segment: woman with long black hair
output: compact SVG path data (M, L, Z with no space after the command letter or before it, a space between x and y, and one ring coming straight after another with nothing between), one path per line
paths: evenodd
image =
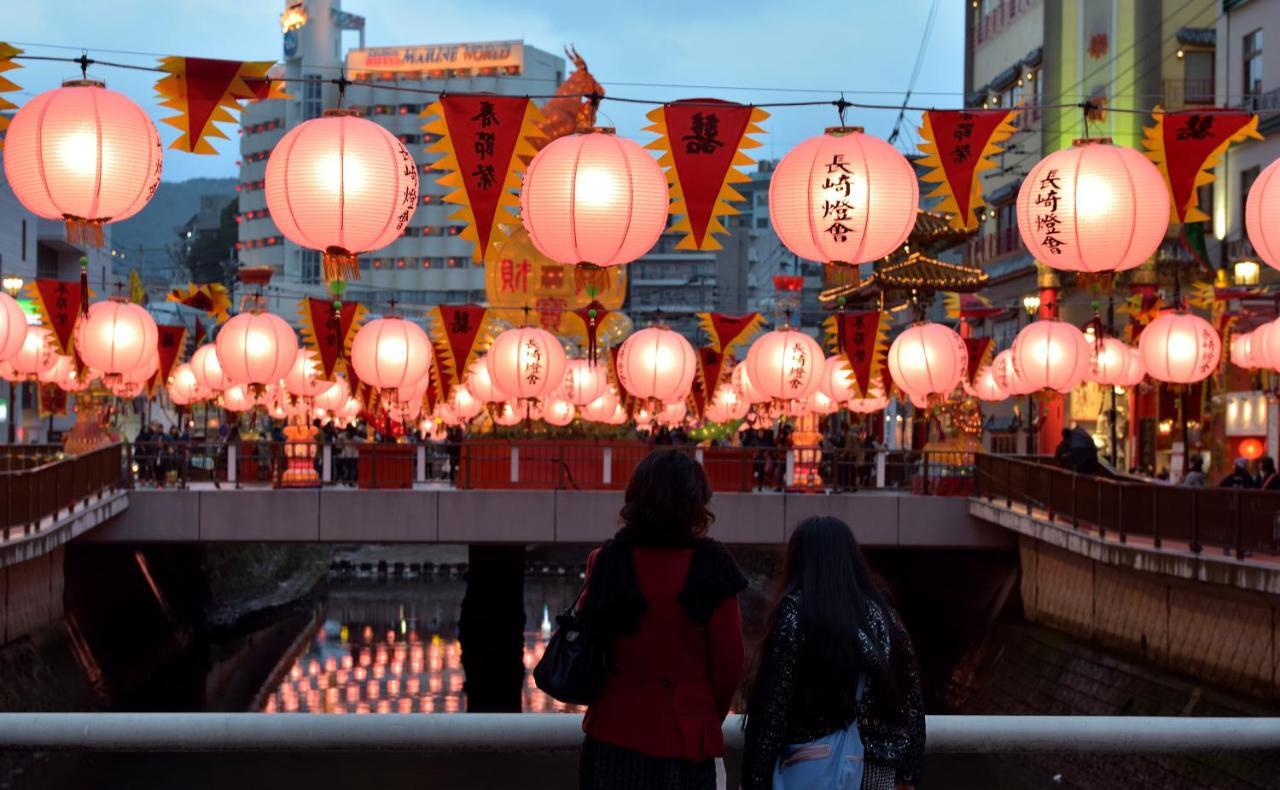
M925 739L925 724L918 668L911 642L896 612L884 600L847 524L834 517L814 517L801 522L790 540L779 599L771 618L771 629L762 647L758 673L748 699L742 786L746 790L770 790L781 756L785 760L800 754L825 754L795 749L856 725L864 754L861 790L890 790L914 787L919 778Z
M588 707L582 726L586 734L580 761L580 787L586 790L715 790L715 759L724 755L722 724L741 679L744 653L738 595L748 584L725 547L706 536L714 517L708 508L712 493L705 471L692 457L678 450L658 450L646 457L637 467L627 487L617 535L588 557L586 588L578 611L585 637L608 648L608 671L604 686Z

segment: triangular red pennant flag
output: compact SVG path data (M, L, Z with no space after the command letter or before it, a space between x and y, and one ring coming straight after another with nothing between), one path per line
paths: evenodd
M80 307L83 296L81 284L77 281L64 281L53 279L37 279L32 284L30 292L37 307L58 346L59 354L70 355L74 354L74 331L80 315Z
M333 379L339 368L339 361L345 358L346 348L366 309L356 301L343 301L340 310L335 313L333 300L305 297L300 303L302 334L306 346L316 353L320 363L319 379L328 381Z
M939 183L939 187L928 197L942 197L937 210L953 213L952 224L960 229L977 227L976 209L984 205L980 172L995 166L986 158L1001 151L997 144L1008 138L1015 131L1009 122L1017 110L930 110L925 112L922 119L920 149L927 154L920 162L922 166L933 168L921 180L928 183Z
M700 399L698 404L700 412L706 405L714 396L717 387L720 383L724 369L725 361L724 355L717 350L707 347L702 347L698 349L702 389L695 388L695 398Z
M857 386L857 390L862 397L866 397L874 383L878 369L882 368L886 349L888 314L880 311L840 312L830 317L826 325L829 338L834 335L837 347L848 358Z
M1171 196L1173 220L1179 222L1205 221L1210 217L1198 205L1197 188L1214 180L1212 169L1218 158L1232 141L1240 142L1247 137L1263 139L1257 130L1258 117L1249 111L1212 108L1163 112L1157 107L1153 114L1157 126L1145 128L1144 144L1148 149L1147 156L1154 161L1165 178Z
M467 368L472 360L480 332L484 324L487 311L485 307L473 304L460 305L440 305L435 308L436 315L428 327L437 352L439 380L444 398L449 397L456 385L465 379Z
M989 363L989 353L992 348L992 337L965 337L963 339L968 355L968 367L966 371L966 380L970 385L974 384L977 373L984 365Z
M154 394L157 387L165 385L174 366L180 358L187 330L184 325L159 325L157 337L158 367L156 372L147 383L147 389L149 393Z

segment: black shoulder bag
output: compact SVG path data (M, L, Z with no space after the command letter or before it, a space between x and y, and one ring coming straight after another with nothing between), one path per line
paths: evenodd
M604 685L608 667L608 646L589 636L583 626L582 618L577 611L577 603L586 587L586 581L568 608L556 618L557 629L548 644L542 657L533 670L533 677L538 688L556 700L568 704L589 705L596 699Z

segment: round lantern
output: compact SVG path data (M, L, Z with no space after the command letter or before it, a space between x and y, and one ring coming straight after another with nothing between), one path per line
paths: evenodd
M74 370L75 363L73 357L55 353L54 364L43 371L37 373L37 380L42 383L51 384L56 384L64 378L69 370Z
M483 403L492 403L509 400L509 396L494 386L485 357L480 357L474 361L468 371L466 383L473 396Z
M813 393L806 403L806 408L809 413L825 416L833 413L839 409L839 404L833 400L820 390Z
M652 326L635 332L624 341L617 356L617 371L619 380L625 390L634 397L665 402L683 400L690 393L697 368L697 357L690 343L680 334L666 327Z
M1166 312L1155 319L1143 330L1139 338L1139 348L1146 373L1156 380L1171 383L1191 383L1201 381L1213 373L1221 357L1221 340L1215 329L1205 320L1193 314L1178 312Z
M895 338L889 349L887 359L892 379L915 403L934 393L948 394L959 384L967 369L968 357L966 346L958 334L944 325L924 321L909 327Z
M389 131L349 110L329 110L324 117L303 122L286 133L273 148L265 170L265 199L272 220L287 239L301 246L322 251L325 280L359 279L358 254L383 248L402 235L418 204L418 170L407 148Z
M1270 164L1255 178L1247 196L1245 208L1245 228L1253 249L1264 262L1273 268L1280 269L1280 231L1275 228L1280 219L1280 183L1274 183L1280 159Z
M1068 393L1081 383L1089 372L1092 353L1092 347L1079 329L1070 323L1049 319L1042 319L1029 324L1018 333L1011 348L1014 366L1023 385L1032 391L1049 389Z
M855 413L866 414L878 412L886 408L888 404L888 399L879 387L873 385L865 398L852 398L845 402L846 409Z
M66 392L81 392L87 390L94 379L98 377L97 372L89 368L79 369L73 363L67 369L61 379L56 382L60 389Z
M493 420L496 425L506 427L510 427L518 425L525 419L526 413L526 404L522 404L511 401L507 401L499 404L498 408L494 410Z
M1249 369L1254 368L1251 345L1253 340L1253 331L1233 334L1229 348L1229 358L1231 363L1239 367Z
M576 406L584 406L599 398L604 392L608 383L607 375L604 368L585 359L571 359L566 364L564 381L560 389L565 398Z
M784 328L766 333L753 342L744 361L750 382L761 394L775 401L806 401L819 388L826 363L821 347L810 335L790 328Z
M765 403L771 399L764 394L752 383L745 363L739 363L733 370L730 376L730 382L734 388L749 405Z
M1058 270L1088 272L1121 271L1137 267L1152 256L1164 237L1169 222L1170 208L1167 186L1157 167L1136 149L1111 144L1108 138L1078 140L1073 147L1051 153L1037 163L1023 180L1016 202L1017 221L1022 241L1035 259Z
M785 246L799 257L815 261L854 264L878 260L903 245L915 225L919 196L917 177L909 161L891 145L854 127L830 129L824 134L807 139L787 153L776 166L770 179L769 208L773 228Z
M223 370L214 343L208 343L198 348L193 354L190 364L197 383L207 392L216 392L224 390L232 384Z
M568 425L573 421L575 414L574 405L566 399L555 397L549 399L545 402L541 411L541 418L550 425L556 427L563 427Z
M532 399L546 397L556 390L564 380L566 356L560 341L548 331L537 327L521 327L507 330L497 336L484 359L493 385L510 398Z
M654 419L660 425L670 427L674 427L683 423L687 415L687 405L685 401L681 400L663 404L663 408L656 412Z
M607 386L603 393L597 398L584 406L580 410L580 415L584 420L603 423L609 421L615 413L620 403L619 397L615 389Z
M344 425L348 425L354 422L359 415L362 408L360 401L353 397L349 397L333 415L333 419L337 422Z
M222 405L224 409L234 412L242 412L251 409L255 406L255 401L246 384L235 384L226 388L222 393Z
M124 399L130 399L138 397L142 394L144 387L144 383L140 382L128 382L121 380L113 383L108 386L109 390L117 397Z
M624 406L620 402L615 408L612 417L606 423L613 426L618 426L625 425L628 420L628 415Z
M996 380L992 365L987 365L977 372L972 385L965 381L963 385L966 392L982 401L993 402L1005 400L1009 395Z
M991 365L994 380L999 387L1010 396L1024 395L1034 391L1023 382L1014 363L1012 349L1007 349L996 354Z
M143 363L120 375L120 381L127 383L146 383L158 372L159 362L158 350L153 349Z
M1246 438L1241 440L1237 448L1240 456L1252 461L1260 458L1263 454L1265 447L1261 440L1254 438Z
M704 418L712 422L721 423L730 422L744 418L749 410L750 405L739 390L730 382L722 384L716 389L710 402L705 409Z
M346 379L339 376L332 384L315 396L313 403L315 407L331 412L336 412L342 409L351 397L350 387Z
M149 202L161 181L162 145L157 129L144 111L123 94L106 89L102 82L76 79L27 101L13 117L5 136L4 167L8 182L21 203L38 217L66 222L69 242L102 246L102 225L133 216Z
M7 361L18 380L31 380L54 367L58 360L58 355L50 343L50 331L42 327L32 326L26 334L21 349Z
M284 379L285 388L289 394L297 398L313 398L329 388L334 382L319 379L320 363L315 352L305 349L300 349L296 355L294 362Z
M251 311L236 315L226 322L218 333L215 342L217 357L226 376L230 381L240 384L262 385L276 383L288 374L297 357L298 345L294 331L284 320L271 313L259 311Z
M1105 385L1114 386L1122 386L1133 376L1129 368L1135 360L1131 347L1116 337L1105 337L1093 348L1089 380Z
M1250 367L1257 368L1270 368L1275 367L1270 356L1269 349L1274 346L1269 339L1278 324L1273 320L1257 327L1250 333L1249 340L1246 346Z
M155 322L147 311L140 306L116 298L90 305L88 313L80 319L75 335L75 345L81 359L87 365L102 372L105 379L112 380L146 362L149 355L157 351L158 332Z
M0 363L16 355L21 349L28 332L28 326L26 314L16 300L7 294L0 291Z
M359 379L377 388L388 390L415 386L428 375L433 355L431 344L426 334L417 324L400 317L390 317L370 321L359 329L352 344L351 362Z
M848 358L843 354L839 354L827 358L822 377L820 381L819 390L830 400L834 402L841 402L853 398L857 389L857 383Z
M463 421L470 420L480 414L484 409L484 403L473 396L468 387L462 383L455 386L449 398L449 404L456 416Z
M204 399L209 393L200 385L196 377L195 372L190 363L181 363L172 369L168 383L168 391L172 400L179 405L185 405L192 402Z
M522 220L536 249L548 257L565 264L588 264L600 267L628 264L651 250L666 227L669 200L666 176L653 157L636 142L615 136L611 130L594 130L587 133L564 136L551 141L532 159L524 175L520 198Z
M1119 382L1119 386L1135 386L1142 381L1146 373L1141 354L1138 348L1130 346L1126 351L1130 361L1126 367L1124 379Z

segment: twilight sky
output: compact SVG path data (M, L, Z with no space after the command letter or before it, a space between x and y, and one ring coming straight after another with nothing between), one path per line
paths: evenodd
M836 99L842 89L849 100L881 104L901 104L930 11L932 0L701 0L647 0L621 3L560 0L432 0L344 0L343 9L367 17L366 45L379 46L513 39L556 53L572 42L611 95L660 100L708 96L749 103ZM264 60L282 57L278 18L283 3L260 0L113 0L104 14L104 0L23 2L23 11L6 15L5 39L30 54L76 56L85 47L93 58L153 66L157 54ZM959 107L963 85L963 4L941 1L911 103L924 106ZM834 107L772 108L758 157L775 157L836 121ZM238 136L227 127L228 141L214 141L218 157L166 151L165 180L237 175ZM18 104L79 74L75 64L26 61L23 68L5 74L25 89L13 100ZM152 87L157 73L98 67L90 72L138 101L157 121L170 111L158 107ZM600 121L641 142L649 142L643 106L605 102ZM890 133L898 111L853 109L847 120L883 137ZM919 113L909 113L898 147L914 144ZM166 146L177 135L170 126L159 124ZM344 46L356 46L356 33L347 33Z

